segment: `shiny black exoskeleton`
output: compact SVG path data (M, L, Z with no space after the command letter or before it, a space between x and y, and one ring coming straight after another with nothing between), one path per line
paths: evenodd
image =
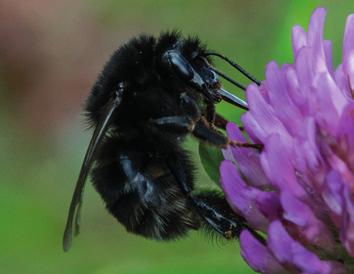
M197 38L183 38L175 32L161 34L157 39L151 36L140 36L129 41L114 52L95 84L87 101L85 109L90 122L95 130L85 157L70 207L64 238L64 250L70 247L74 224L79 230L79 217L85 180L92 164L92 182L104 201L109 212L130 232L160 240L172 239L185 235L188 230L204 226L216 231L226 238L237 236L242 228L247 226L242 218L235 215L221 195L214 192L197 193L194 189L193 165L187 152L181 147L181 143L186 135L191 134L199 140L215 146L224 147L230 142L215 126L225 125L225 120L215 114L215 104L223 99L242 108L247 108L246 103L223 89L217 77L220 73L211 66L210 55L223 56L213 53L209 53Z

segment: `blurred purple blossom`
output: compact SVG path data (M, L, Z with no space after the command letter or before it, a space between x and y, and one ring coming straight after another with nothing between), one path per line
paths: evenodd
M342 63L334 70L332 66L331 53L331 42L323 39L323 29L326 11L319 7L312 15L307 33L299 26L293 27L292 38L295 64L286 64L280 67L273 61L268 64L266 70L266 78L259 87L253 84L248 87L247 92L249 111L243 115L242 120L246 132L252 142L265 145L261 153L247 148L229 148L224 151L225 158L220 167L222 186L228 200L234 211L246 218L252 228L267 234L264 244L258 240L247 229L242 232L240 238L242 255L253 269L262 273L354 273L354 64L354 14L347 18L344 36ZM230 139L245 142L245 137L236 125L229 123L226 130Z

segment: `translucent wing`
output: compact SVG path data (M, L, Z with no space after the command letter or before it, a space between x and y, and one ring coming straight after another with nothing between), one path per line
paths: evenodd
M87 177L95 155L97 148L100 143L102 138L107 130L109 126L114 113L120 104L122 99L122 95L123 91L121 90L117 94L114 100L113 100L107 105L106 110L102 116L102 118L98 124L95 129L84 158L78 179L75 188L70 205L69 210L68 216L63 238L63 247L64 251L68 251L70 249L72 241L74 220L75 220L75 235L79 234L80 220L80 213L82 204L82 200L85 183Z

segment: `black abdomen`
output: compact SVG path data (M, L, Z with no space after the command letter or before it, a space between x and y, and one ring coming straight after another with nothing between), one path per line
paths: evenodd
M128 193L123 195L114 203L107 205L108 210L125 226L128 231L150 238L161 240L173 239L177 237L185 235L190 228L197 229L200 227L199 220L193 209L189 206L189 203L176 187L176 184L165 185L170 178L161 178L161 180L154 180L159 186L159 193L156 193L159 197L161 201L160 205L145 204L139 199L139 195L135 192Z
M185 235L188 230L193 229L199 229L200 225L200 218L192 206L187 196L182 193L174 178L165 165L165 159L159 155L154 155L154 152L149 152L134 148L128 149L126 145L122 145L120 141L113 137L109 137L105 142L101 148L96 161L96 165L92 172L92 180L95 187L105 202L108 210L128 231L149 238L160 240L167 240L176 238ZM128 174L126 164L133 164L130 171L136 172L136 174ZM124 162L121 155L132 158Z

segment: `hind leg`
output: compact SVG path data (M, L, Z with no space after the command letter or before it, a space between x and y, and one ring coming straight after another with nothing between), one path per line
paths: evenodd
M191 194L190 196L194 203L196 208L197 212L202 216L206 223L206 228L210 228L214 230L227 239L231 239L239 236L242 230L247 227L247 225L244 218L235 214L230 208L226 200L220 194L210 191L198 194Z
M211 229L217 232L227 239L238 237L243 228L248 228L244 218L235 214L229 206L227 202L222 195L216 193L211 191L198 194L193 193L193 186L190 181L191 177L189 173L190 168L188 165L188 156L181 150L174 153L176 154L168 158L167 163L172 174L184 193L191 201L193 206L204 222L207 228Z

